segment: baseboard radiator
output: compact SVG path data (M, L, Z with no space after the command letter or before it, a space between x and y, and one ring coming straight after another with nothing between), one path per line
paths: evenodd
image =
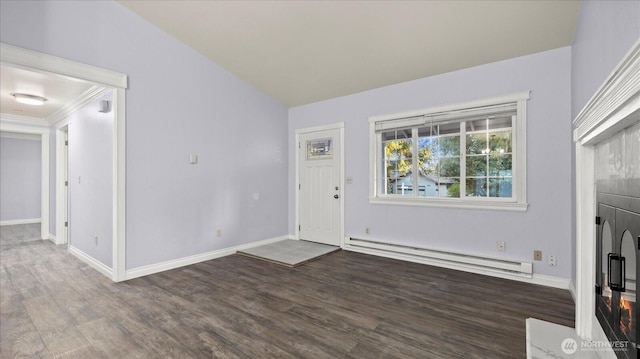
M346 237L343 249L351 251L425 264L476 273L502 277L515 276L529 278L533 277L532 263L503 259L477 256L473 255L408 246L351 238Z

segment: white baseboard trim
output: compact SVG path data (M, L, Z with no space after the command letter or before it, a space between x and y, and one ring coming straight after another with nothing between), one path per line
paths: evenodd
M294 239L294 237L290 235L281 236L253 242L241 245L221 249L168 261L127 270L125 273L125 280L128 280L169 270L185 266L234 254L238 251L287 239Z
M570 281L570 283L569 290L571 294L574 301L574 305L576 302L577 295L576 293L576 289L575 285L573 281Z
M99 272L103 274L113 280L113 270L104 264L98 261L94 258L84 252L73 246L69 246L69 253L70 253Z
M13 225L28 224L41 223L41 218L33 218L31 219L9 220L4 221L0 221L0 226Z
M559 277L537 274L533 274L533 278L526 280L522 280L521 281L555 288L564 289L570 291L571 280L569 279ZM512 278L515 280L520 280L519 278Z
M568 290L570 289L570 280L568 279L538 274L532 274L530 278L525 276L492 270L490 269L476 268L455 263L436 260L432 260L428 258L420 258L405 256L401 254L387 251L360 247L356 248L351 246L343 246L342 249L345 250L367 254L389 258L406 261L429 265L472 273L512 280Z
M62 239L58 240L57 236L53 234L49 233L49 238L47 238L55 244L58 245L63 245L68 243L66 241L62 241Z

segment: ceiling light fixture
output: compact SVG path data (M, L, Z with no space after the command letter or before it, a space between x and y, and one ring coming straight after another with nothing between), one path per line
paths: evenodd
M29 105L35 105L39 106L44 104L48 99L47 99L43 97L34 95L19 93L12 93L11 96L13 96L17 102Z

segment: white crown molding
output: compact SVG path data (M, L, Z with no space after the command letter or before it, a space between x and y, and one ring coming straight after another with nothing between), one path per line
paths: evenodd
M33 125L44 126L48 126L49 122L45 119L33 117L2 113L0 116L1 121L8 121L15 122L21 124Z
M48 126L38 126L28 125L17 123L10 123L0 122L0 132L11 132L33 134L48 135L50 131L49 130Z
M573 121L574 129L574 141L579 141L584 144L593 144L598 140L616 132L627 126L629 122L640 116L640 69L640 38L634 45L612 73L591 98ZM635 116L629 116L635 112Z
M93 86L86 91L75 100L61 108L55 112L46 119L49 125L53 125L69 116L71 114L80 109L98 97L106 92L107 88L100 86Z
M0 62L23 68L40 71L54 73L61 75L85 80L109 86L120 88L127 88L127 76L123 74L89 65L83 64L57 57L3 43L0 43Z
M41 135L35 134L27 134L23 133L7 132L3 131L1 132L0 133L0 137L3 138L9 138L23 140L40 141L41 139Z

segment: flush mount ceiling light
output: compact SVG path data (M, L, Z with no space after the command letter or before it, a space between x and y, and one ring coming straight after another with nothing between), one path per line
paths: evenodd
M47 100L46 98L39 96L27 94L19 93L12 93L11 96L13 96L17 102L29 105L35 105L39 106L44 104Z

